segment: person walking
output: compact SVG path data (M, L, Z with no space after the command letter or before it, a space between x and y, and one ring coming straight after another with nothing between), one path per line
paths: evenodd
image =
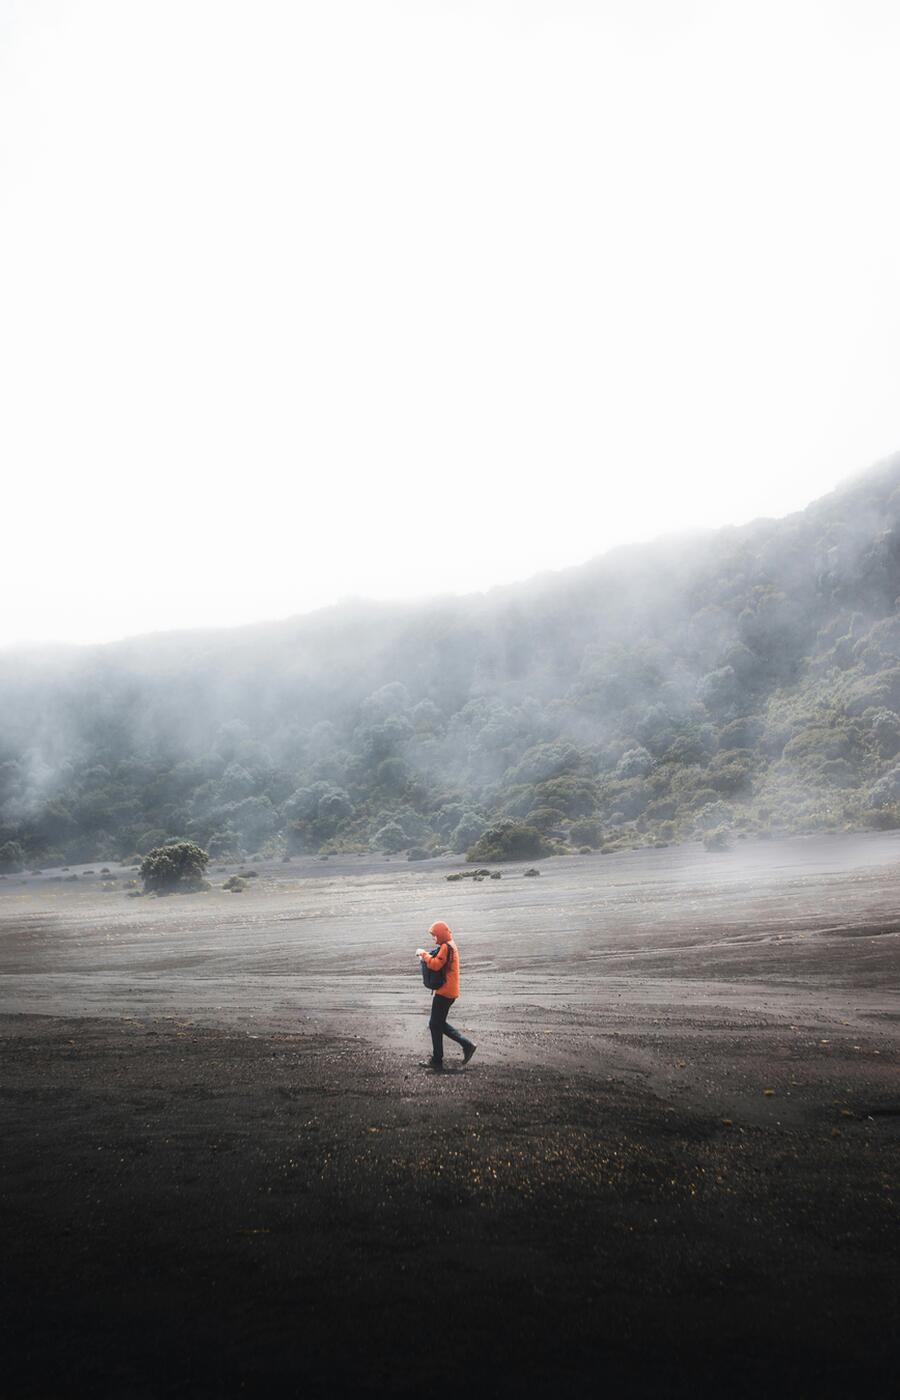
M460 987L460 969L459 952L449 928L444 921L436 921L428 931L434 938L437 946L432 954L423 948L416 949L416 956L434 972L446 969L444 983L432 992L432 1001L429 1022L433 1050L432 1057L420 1063L429 1070L443 1071L443 1040L445 1036L459 1044L463 1051L463 1064L468 1064L476 1050L476 1046L446 1021L450 1008L459 995Z

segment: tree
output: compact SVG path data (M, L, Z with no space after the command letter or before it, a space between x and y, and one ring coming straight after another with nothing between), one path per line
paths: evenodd
M135 850L140 854L147 854L162 846L168 838L168 832L162 829L151 829L138 836L134 844Z
M408 847L410 843L409 838L401 825L395 821L391 821L380 828L374 835L371 843L374 848L393 854L399 852Z
M595 848L599 847L602 842L602 832L599 822L594 819L584 819L572 823L569 833L570 842L574 845Z
M616 776L623 779L645 776L652 769L653 763L652 756L644 746L635 746L627 750L620 759L616 768Z
M484 833L486 822L475 812L468 811L463 813L450 838L451 847L454 852L460 854L466 851Z
M210 856L214 859L224 859L238 856L240 851L240 843L236 833L226 828L226 829L214 832L208 839L207 844Z
M592 815L597 805L597 788L592 780L580 778L571 774L565 774L545 782L534 789L534 799L533 806L556 808L571 818Z
M25 851L18 841L8 841L0 847L0 872L7 873L17 873L23 869L25 861Z
M167 893L177 889L188 890L202 888L203 878L210 855L195 843L183 841L151 850L141 862L140 873L146 892L158 892Z
M574 846L581 821L601 822L622 844L666 839L670 821L679 840L720 823L751 831L768 818L792 832L900 819L900 605L900 455L891 464L784 522L760 522L692 542L628 551L566 576L473 599L403 607L362 605L198 641L187 634L72 656L60 670L26 654L0 662L0 848L12 841L6 865L75 862L149 852L184 839L216 853L245 849L358 845L395 821L408 847L432 850L432 840L466 851L500 818L547 830L569 822Z
M551 847L534 827L527 825L504 820L488 828L466 856L468 861L496 861L537 858L550 854Z
M541 806L530 809L526 816L526 823L532 826L545 833L565 820L565 814L557 808Z

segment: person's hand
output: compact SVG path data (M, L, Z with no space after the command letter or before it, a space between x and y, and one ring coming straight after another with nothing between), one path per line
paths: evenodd
M426 956L426 950L422 948L418 948L416 951L417 958L422 959Z

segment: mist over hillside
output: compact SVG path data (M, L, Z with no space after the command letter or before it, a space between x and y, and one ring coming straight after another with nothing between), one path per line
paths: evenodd
M465 852L498 820L525 823L554 849L672 842L710 835L723 842L746 835L900 825L900 457L895 457L789 518L615 551L586 565L479 596L408 605L355 602L291 620L225 631L164 634L95 647L34 649L0 653L0 870L127 857L170 839L189 837L219 856L372 849L412 853Z

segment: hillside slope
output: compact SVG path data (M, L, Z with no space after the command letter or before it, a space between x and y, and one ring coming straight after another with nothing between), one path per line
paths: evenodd
M226 631L168 634L92 648L61 648L0 654L0 867L112 858L186 835L218 854L349 848L465 850L499 817L525 821L557 843L618 845L686 839L714 830L739 834L900 824L900 463L899 456L863 474L794 516L614 552L581 567L480 596L409 605L359 603L281 622Z

